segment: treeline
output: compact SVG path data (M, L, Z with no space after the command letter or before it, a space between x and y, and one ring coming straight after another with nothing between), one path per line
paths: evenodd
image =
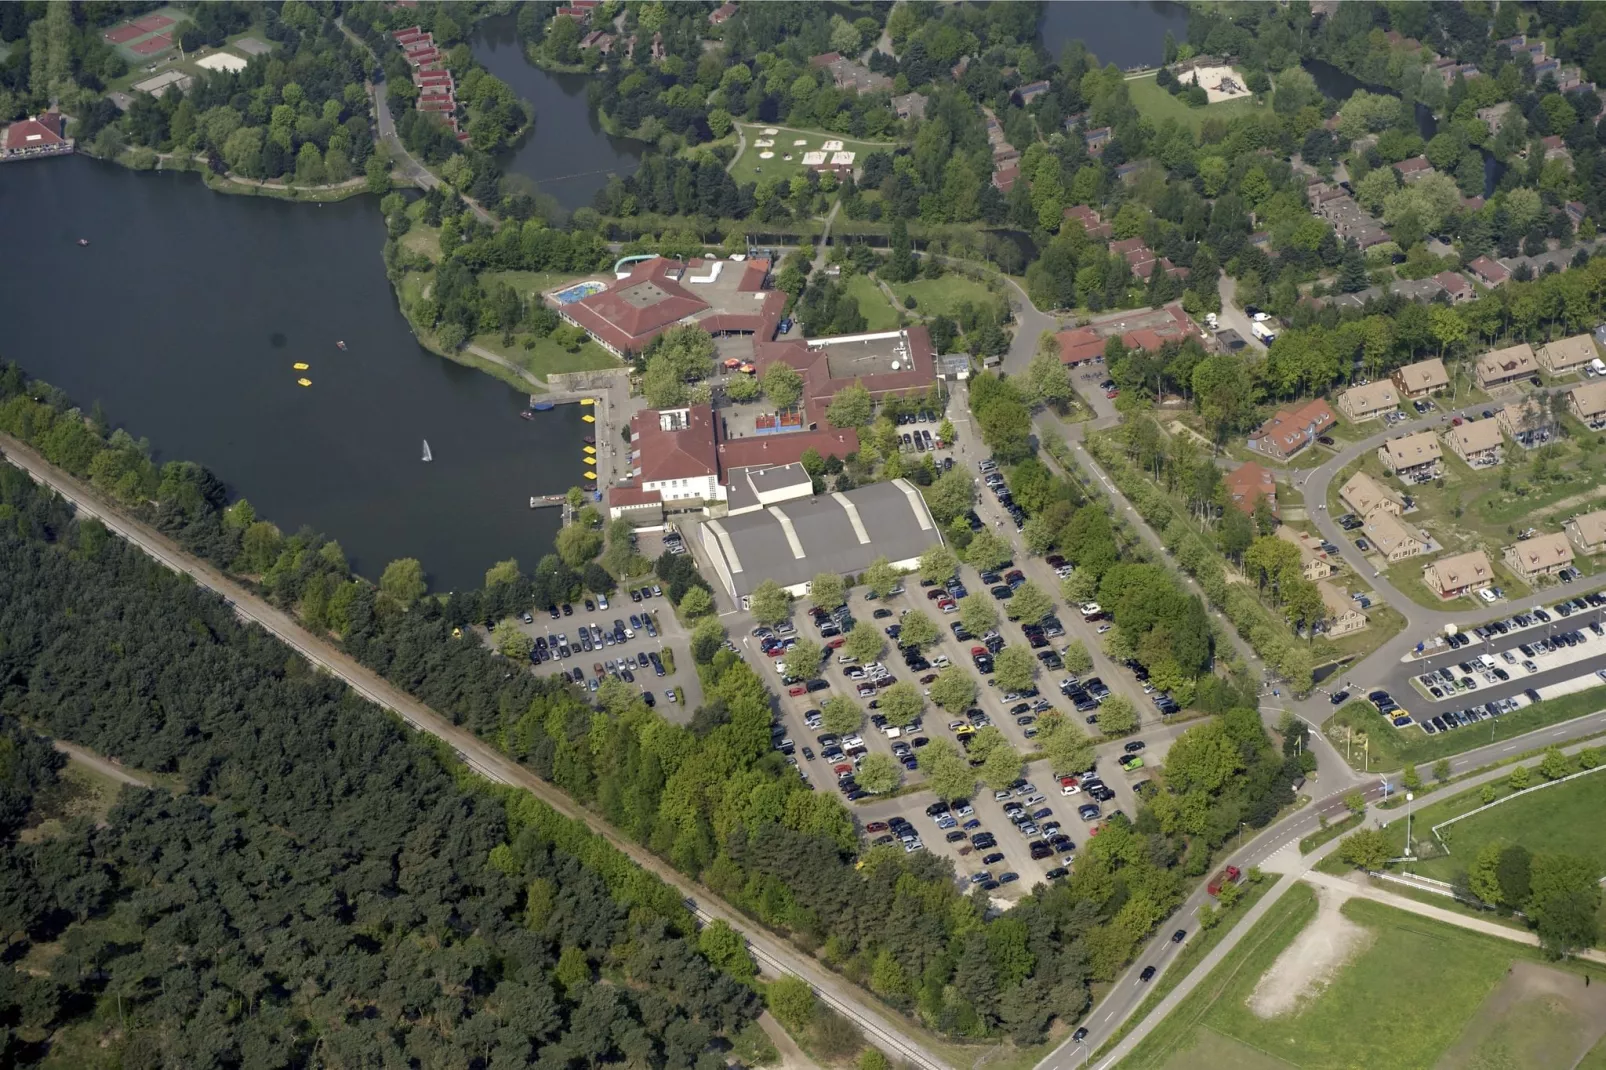
M547 1060L630 1063L666 1070L719 1070L725 1038L758 1011L753 993L703 959L678 894L522 792L489 793L461 787L426 745L337 681L314 671L276 640L241 624L227 605L145 557L10 466L0 466L0 680L0 754L0 919L11 960L39 951L40 968L0 971L0 1061L31 1066L75 1047L110 1046L122 1066L420 1063L479 1067ZM45 742L16 729L18 719L186 784L185 794L126 788L103 822L65 818L60 831L23 840L16 834L29 804L49 792L59 761ZM521 685L537 696L545 685L526 676Z

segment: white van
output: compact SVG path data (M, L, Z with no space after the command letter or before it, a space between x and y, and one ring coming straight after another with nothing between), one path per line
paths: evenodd
M837 664L845 666L857 664L859 659L855 656L847 654L837 656Z

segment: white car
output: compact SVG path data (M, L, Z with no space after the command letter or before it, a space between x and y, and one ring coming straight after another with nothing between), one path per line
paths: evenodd
M949 658L945 655L939 655L931 660L933 666L937 668L945 668L950 666L951 662Z
M841 744L844 748L863 746L864 744L862 737L855 733L846 737L841 740Z
M1492 591L1486 587L1477 592L1479 597L1487 603L1492 604L1496 602L1496 597Z

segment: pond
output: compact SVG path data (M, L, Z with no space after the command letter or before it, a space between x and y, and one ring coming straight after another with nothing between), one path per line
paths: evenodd
M528 422L517 415L527 398L501 382L421 348L399 311L381 259L385 227L373 201L365 197L323 207L212 193L194 175L142 174L80 156L0 165L0 232L6 233L12 268L0 298L8 333L0 356L66 391L86 411L99 400L111 422L151 441L157 459L201 462L288 533L306 525L339 541L357 570L374 579L391 558L420 558L436 590L478 586L492 562L514 556L528 569L551 547L559 511L527 508L530 495L562 492L579 480L581 465L553 465L552 455L579 457L586 429L575 406L561 406ZM435 460L421 460L426 439Z
M518 39L513 15L486 19L476 26L470 42L475 58L497 77L508 83L518 97L535 105L534 127L499 161L506 173L525 176L567 210L590 205L597 190L604 188L610 175L632 175L650 146L645 142L606 134L587 100L588 75L550 73L527 62Z
M1049 3L1039 24L1039 32L1050 55L1057 60L1063 47L1074 40L1081 40L1100 62L1124 68L1141 65L1157 67L1164 59L1164 34L1169 30L1178 43L1187 41L1188 9L1184 3L1151 0L1147 2Z

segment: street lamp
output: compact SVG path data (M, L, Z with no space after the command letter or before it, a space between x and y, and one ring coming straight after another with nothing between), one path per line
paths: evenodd
M1407 809L1407 837L1405 846L1406 850L1405 857L1408 859L1414 859L1414 855L1412 847L1412 829L1411 822L1412 818L1411 805L1414 799L1414 795L1411 791L1406 793Z

